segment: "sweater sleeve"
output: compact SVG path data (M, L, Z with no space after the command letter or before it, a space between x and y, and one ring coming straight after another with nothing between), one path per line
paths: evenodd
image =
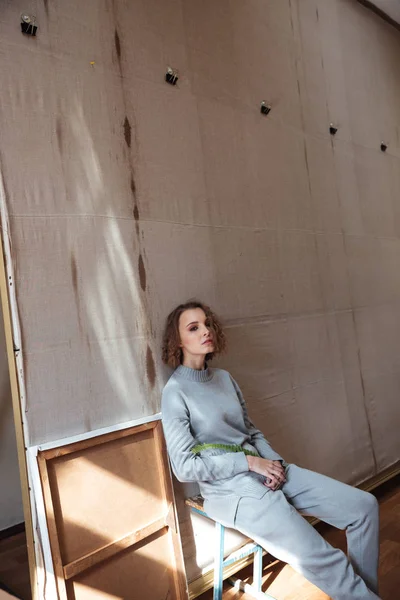
M162 401L162 423L171 465L174 473L179 481L184 482L215 481L230 478L238 474L249 470L247 459L243 452L225 454L214 456L201 455L192 453L191 449L197 444L190 430L190 416L185 401L177 391L164 390Z
M251 438L250 443L257 451L260 457L272 460L285 461L278 453L276 453L273 449L260 430L256 428L248 415L246 404L240 388L235 380L230 376L242 408L244 417L245 425Z

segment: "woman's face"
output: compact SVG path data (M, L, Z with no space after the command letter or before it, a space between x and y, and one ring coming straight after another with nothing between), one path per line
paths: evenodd
M209 324L204 311L200 308L186 310L181 314L179 322L179 333L183 352L185 358L198 357L205 357L205 355L214 351L214 347L212 333L208 327Z

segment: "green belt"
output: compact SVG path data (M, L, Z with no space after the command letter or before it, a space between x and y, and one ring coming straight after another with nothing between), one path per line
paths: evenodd
M199 454L201 451L214 448L223 450L230 453L242 452L246 455L252 455L250 456L260 457L256 452L245 449L239 445L229 445L217 443L204 443L206 444L201 444L194 446L190 451L195 454Z

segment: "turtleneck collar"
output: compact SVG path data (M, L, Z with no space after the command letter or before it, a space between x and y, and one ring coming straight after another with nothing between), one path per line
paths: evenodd
M203 370L192 369L192 368L181 365L175 370L174 375L187 380L195 382L207 382L211 380L213 376L212 371L207 367Z

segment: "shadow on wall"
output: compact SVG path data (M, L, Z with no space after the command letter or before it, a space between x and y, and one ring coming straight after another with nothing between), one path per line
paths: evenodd
M127 180L120 198L109 197L110 182L104 155L104 145L97 145L81 100L76 92L63 110L63 119L58 119L54 134L62 173L64 203L58 207L59 215L40 214L28 219L11 218L12 228L18 227L18 233L11 236L15 242L16 285L21 325L30 444L38 444L157 413L159 402L153 333L147 297L149 293L133 170L130 165L130 151L133 135L127 116L121 124L120 141L124 164L122 171ZM42 288L43 292L31 294L32 285ZM46 319L33 319L32 314L42 315L45 310ZM48 226L42 231L37 223L46 222ZM23 245L26 239L30 240L29 247Z
M139 214L135 196L136 188L132 171L130 182L134 221L130 220L126 223L112 214L112 208L108 209L111 214L100 215L93 224L95 240L92 262L88 264L84 244L78 242L75 252L71 243L71 276L74 292L80 333L85 334L89 352L92 344L96 346L103 360L101 370L106 373L116 398L128 403L128 411L132 410L132 391L135 384L143 388L142 402L151 401L150 414L155 411L153 390L156 378L154 359L151 347L152 330L146 298L147 282L139 225ZM70 120L70 127L77 146L81 145L83 161L77 164L72 161L70 173L65 179L75 185L74 194L82 213L85 209L85 202L79 205L89 189L95 213L96 197L103 194L105 185L94 145L81 107L76 101L74 113ZM132 134L129 119L125 117L123 128L126 146L125 155L130 151ZM114 354L118 361L118 365L111 361L106 342L117 342L117 350ZM78 182L82 185L82 190L77 186ZM147 380L147 386L142 385Z

